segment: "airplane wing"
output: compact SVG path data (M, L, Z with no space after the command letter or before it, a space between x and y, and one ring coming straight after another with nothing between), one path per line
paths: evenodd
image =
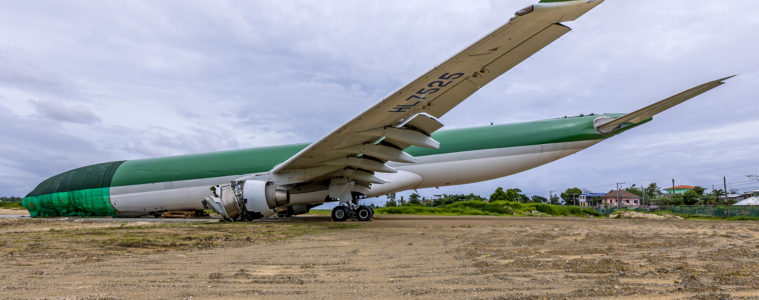
M384 183L384 181L374 176L374 172L392 173L396 171L385 162L413 162L414 158L402 151L410 145L431 148L440 146L429 135L443 126L437 119L446 113L477 90L569 31L561 22L575 20L604 0L543 0L517 12L509 22L433 69L396 91L354 118L276 167L269 173L281 184L292 184L342 178L367 186L373 183Z
M594 125L599 133L606 134L614 132L624 124L635 124L651 118L655 115L719 86L725 83L725 81L737 75L730 76L708 82L692 88L675 95L652 104L633 112L617 118L599 118Z

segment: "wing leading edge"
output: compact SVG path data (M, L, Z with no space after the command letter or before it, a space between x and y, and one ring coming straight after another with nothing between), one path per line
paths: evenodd
M509 22L446 61L395 92L273 169L270 174L281 184L294 184L310 181L336 179L347 180L362 186L383 182L374 176L374 172L393 173L394 169L386 165L387 161L412 162L414 158L402 151L410 145L431 148L440 146L428 135L444 126L436 120L480 88L571 30L559 22L575 20L604 0L570 0L565 1L542 1L517 12Z

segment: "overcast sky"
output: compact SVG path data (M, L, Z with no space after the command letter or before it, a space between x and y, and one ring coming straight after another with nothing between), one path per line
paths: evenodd
M313 141L504 23L530 1L343 1L0 1L0 195L23 196L45 178L76 167L103 162ZM673 177L677 183L711 187L727 176L729 189L759 189L746 175L759 173L759 1L609 0L575 22L566 23L574 30L479 91L442 118L446 129L525 121L592 113L628 112L710 80L739 73L725 85L657 116L652 122L556 162L509 177L471 185L418 191L424 195L471 192L487 196L498 186L520 188L527 193L547 196L549 190L561 191L574 186L596 192L608 192L619 182L669 186Z

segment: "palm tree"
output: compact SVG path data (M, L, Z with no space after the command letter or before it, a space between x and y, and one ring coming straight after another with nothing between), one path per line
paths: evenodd
M720 200L725 194L725 192L721 189L715 189L713 190L712 191L711 196L709 200L714 201L714 204L717 204L721 202L721 200Z

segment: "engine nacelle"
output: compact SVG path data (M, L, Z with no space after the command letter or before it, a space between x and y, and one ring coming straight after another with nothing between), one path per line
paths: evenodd
M248 180L244 181L233 181L228 184L215 186L211 188L212 194L204 200L205 207L209 207L218 213L226 219L233 220L247 220L270 216L275 214L274 208L285 206L289 204L290 200L290 195L288 190L277 186L271 182L254 180Z
M290 195L288 190L277 186L270 182L254 180L246 180L243 185L243 191L242 196L244 200L246 210L252 212L257 212L267 216L274 214L273 209L289 204L290 200Z

